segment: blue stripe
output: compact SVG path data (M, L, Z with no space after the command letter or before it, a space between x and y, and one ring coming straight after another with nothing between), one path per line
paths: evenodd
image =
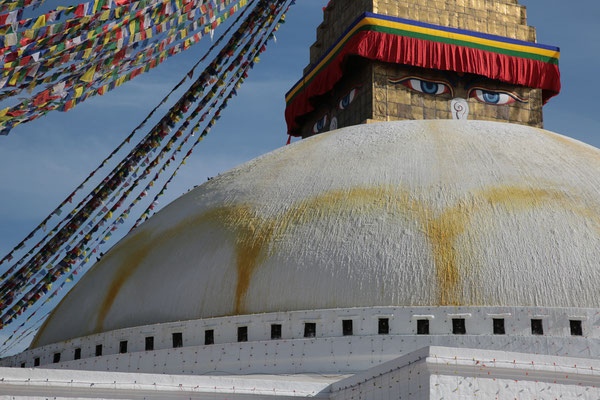
M311 69L299 79L285 95L286 98L304 79L304 77L311 73L321 62L345 37L359 22L368 17L386 20L393 22L398 22L410 25L444 31L453 33L462 34L495 41L538 48L547 50L561 52L559 47L535 43L494 35L447 27L396 17L387 16L368 12L365 12L360 16L349 26L335 43L316 61Z
M475 37L507 43L532 47L553 51L561 52L559 47L519 40L496 35L487 34L473 31L447 27L401 18L388 16L366 12L359 18L370 17L416 26L438 30L454 33L472 36Z
M285 97L292 91L303 81L304 77L311 73L321 62L345 37L359 22L367 16L367 14L376 15L369 13L364 13L353 22L327 51L327 52L314 63L313 67L296 82L288 92L286 92Z

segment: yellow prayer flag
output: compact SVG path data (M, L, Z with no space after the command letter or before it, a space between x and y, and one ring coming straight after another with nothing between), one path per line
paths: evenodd
M40 15L34 24L32 28L33 29L38 29L46 25L46 18L45 14L41 14L43 15Z
M10 107L8 107L0 111L0 117L2 117L6 116L6 114L10 109Z
M75 96L73 97L78 98L82 95L83 91L83 86L78 86L80 87L75 88Z
M9 79L9 84L10 86L14 86L15 85L19 75L18 73L14 73L10 80Z
M89 48L84 51L83 58L85 59L89 58L93 50L92 48Z
M99 18L102 21L107 21L110 15L110 10L104 10L106 11L102 12Z
M93 80L96 69L96 65L93 65L92 67L88 69L80 79L82 81L86 82L90 82Z

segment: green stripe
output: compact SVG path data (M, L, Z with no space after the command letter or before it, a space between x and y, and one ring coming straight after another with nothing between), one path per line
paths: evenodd
M344 45L340 46L338 50L334 53L332 57L330 57L328 61L324 64L316 74L304 84L304 89L300 90L290 98L291 99L285 103L288 104L310 84L314 78L315 78L319 75L320 71L327 67L332 61L336 59L338 54L344 49L345 43L351 39L358 31L348 37L344 43Z
M449 44L473 48L516 57L535 60L558 65L558 59L553 57L532 54L518 51L503 49L491 46L476 44L471 42L456 40L445 38L392 28L383 27L375 25L366 25L360 28L345 40L343 45L334 53L330 56L328 61L323 65L316 74L304 84L304 88L292 96L286 103L287 105L310 84L314 78L318 76L321 70L325 69L332 61L336 59L338 54L343 50L346 42L359 32L364 31L372 31L396 35Z
M554 57L507 49L460 40L456 40L437 36L424 34L410 31L373 25L367 25L361 28L356 32L365 30L379 32L420 39L473 48L511 56L522 58L535 60L558 65L558 59Z

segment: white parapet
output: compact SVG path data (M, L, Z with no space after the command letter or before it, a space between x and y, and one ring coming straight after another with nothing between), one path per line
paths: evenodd
M36 366L43 368L185 375L228 374L347 374L365 370L427 346L461 347L587 358L600 358L599 324L600 314L594 309L533 308L529 307L368 307L358 308L298 311L204 319L130 328L97 334L39 347L0 360L0 366L26 368ZM532 320L540 320L541 331L532 332ZM314 326L314 336L306 332L306 324ZM427 330L419 333L419 325L426 321ZM278 325L278 335L272 336L273 325ZM570 330L573 320L581 331ZM146 347L148 337L152 339L152 349ZM246 334L238 337L239 328ZM207 331L211 341L207 343Z
M427 347L335 383L329 388L331 400L384 399L442 399L446 400L483 399L516 400L535 399L600 399L600 360L537 355L524 353L443 347Z
M490 399L600 399L600 360L539 355L524 353L434 346L423 348L393 360L352 375L236 375L198 376L39 369L23 368L0 368L0 398L15 400L37 398L70 399L80 398L95 399L117 398L172 399L289 399L310 397L337 400L430 399L459 400L475 398Z

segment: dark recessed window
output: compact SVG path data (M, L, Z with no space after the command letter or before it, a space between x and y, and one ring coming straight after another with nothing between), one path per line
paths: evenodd
M214 344L214 330L210 329L212 330L205 330L205 345L210 345Z
M100 343L99 345L96 345L95 350L95 356L102 356L102 353L103 347Z
M81 348L76 348L74 351L74 360L78 360L81 359Z
M271 339L281 339L282 335L282 325L280 324L272 324L271 327Z
M502 318L494 318L493 321L493 333L497 335L504 335L505 333L505 320Z
M127 353L127 349L128 343L127 341L120 341L119 348L119 352L122 354Z
M421 320L417 320L417 334L422 335L428 335L429 333L429 320L427 319L419 319Z
M351 320L343 320L342 322L343 334L344 336L348 336L353 335L353 321Z
M20 367L23 368L25 368L25 364L26 365L24 361L23 363L21 363Z
M177 333L172 333L172 342L173 348L178 348L183 347L183 340L182 333L180 332L175 332Z
M237 332L238 343L239 342L247 342L248 340L248 328L245 326L241 326L243 327L238 327Z
M40 365L40 358L38 357L39 358L35 358L34 361L34 366L36 367Z
M378 321L378 334L389 334L389 319L387 318L379 318Z
M543 330L543 321L540 319L532 319L531 322L531 330L533 335L543 335L544 331Z
M311 338L316 337L316 323L315 323L308 322L304 324L304 337L307 338Z
M463 318L453 318L452 321L453 334L466 334L466 330L465 319Z
M145 350L148 351L153 351L154 349L154 337L152 336L147 336L149 337L145 337Z
M58 363L60 362L61 354L62 353L54 353L53 358L53 363Z
M576 336L583 336L582 321L580 320L570 320L570 325L571 335Z

